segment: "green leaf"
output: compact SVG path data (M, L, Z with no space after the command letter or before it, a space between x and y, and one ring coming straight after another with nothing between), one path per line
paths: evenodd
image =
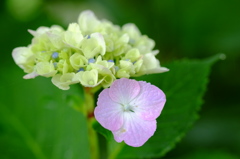
M96 131L102 135L108 140L114 139L113 138L112 132L102 127L99 123L99 121L98 123L97 121L93 123L93 127L95 131Z
M116 158L121 159L126 159L147 158L160 157L172 149L174 146L184 135L197 118L197 114L203 101L202 99L208 82L208 78L212 64L218 60L220 56L218 55L208 59L202 60L185 60L177 61L173 62L165 66L170 69L170 71L162 74L148 75L136 79L139 80L143 80L151 83L157 86L165 92L167 100L166 104L160 116L157 120L157 129L153 137L152 137L141 147L135 148L125 145ZM110 155L117 152L112 151Z
M2 85L0 87L0 98L1 96L0 105L0 158L9 159L55 159L78 158L90 158L90 153L87 135L87 128L84 116L79 112L73 109L66 100L70 96L74 96L75 102L76 101L77 94L81 99L83 95L79 85L74 86L68 91L64 91L59 89L52 84L50 79L38 77L36 79L28 80L23 80L21 70L15 67L13 68L8 67L4 68L6 73L0 75Z

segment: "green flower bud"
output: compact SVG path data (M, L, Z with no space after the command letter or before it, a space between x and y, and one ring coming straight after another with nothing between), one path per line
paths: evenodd
M50 62L41 62L37 63L36 68L36 73L39 75L47 77L51 77L55 75L57 72L57 70L55 70L54 66L52 62L52 61Z
M63 74L67 73L72 71L72 67L70 65L67 61L68 60L60 60L57 64L57 70Z
M134 74L135 73L133 63L129 61L121 60L120 63L120 68L117 72L117 77L122 78L129 78L131 74Z
M89 71L81 71L76 74L77 78L80 82L80 83L86 87L94 87L98 85L98 84L102 82L103 81L99 81L98 83L98 71L95 69L93 69Z
M83 67L87 65L88 64L88 60L82 55L80 53L77 53L73 54L70 58L70 63L72 67L76 70L79 70L80 67Z
M63 90L68 90L70 88L69 85L72 84L80 82L76 79L76 74L74 73L67 73L62 75L58 74L52 77L52 83L58 87L59 88Z
M143 62L142 58L141 60L140 58L138 61L134 63L134 69L136 73L136 76L138 74L142 66ZM135 75L134 74L134 76L135 76Z
M101 85L105 88L109 87L116 79L114 75L112 74L105 74L103 77L103 82L102 80Z

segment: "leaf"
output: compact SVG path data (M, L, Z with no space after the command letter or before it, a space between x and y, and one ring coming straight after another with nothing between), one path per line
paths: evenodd
M83 115L69 106L66 99L70 96L78 96L82 97L81 89L77 85L68 91L60 90L51 83L50 79L38 77L36 79L28 80L22 80L22 74L15 66L14 68L8 67L4 68L6 73L0 75L2 84L0 87L1 90L0 95L1 96L0 105L0 158L8 159L12 158L17 159L57 159L80 158L90 158L90 152L87 137L87 128L85 119Z
M203 101L202 99L208 82L208 78L212 64L218 60L220 56L218 55L208 59L202 60L186 60L176 61L166 66L170 71L162 74L148 75L141 77L137 78L137 80L141 80L149 82L157 86L165 92L167 99L166 104L160 116L157 120L157 129L153 137L152 137L141 147L135 148L125 145L116 158L121 159L126 159L147 158L160 157L172 149L174 146L184 135L197 118L197 113ZM116 153L117 152L112 151L109 155Z
M93 126L94 130L101 134L102 135L108 140L111 140L113 137L112 132L102 127L99 123L100 122L95 121L93 124Z

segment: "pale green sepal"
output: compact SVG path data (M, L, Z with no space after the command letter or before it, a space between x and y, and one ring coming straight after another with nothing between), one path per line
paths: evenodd
M102 81L101 79L98 83L98 71L95 69L93 69L89 71L81 71L76 74L76 78L80 81L80 83L86 87L94 87L101 83Z
M155 45L155 44L154 40L153 40L149 38L145 35L141 35L140 31L139 30L135 24L129 23L127 24L125 24L122 28L124 33L127 33L130 37L129 44L130 44L135 47L138 48L141 54L145 54L151 52L151 51Z
M34 36L38 36L46 33L47 32L51 30L59 31L60 32L64 31L64 30L61 26L55 25L51 26L50 28L48 27L42 26L38 28L37 29L36 31L29 29L28 28L28 32Z
M57 70L61 72L63 74L67 73L67 71L68 73L71 68L70 66L69 68L69 65L67 61L68 60L60 60L57 64Z
M79 25L76 23L73 23L69 24L67 31L64 34L64 38L63 42L70 46L75 48L78 49L79 49L80 45L81 40L82 42L83 37L82 33L81 33Z
M110 52L114 51L114 42L111 37L110 35L106 34L102 35L104 36L104 38L106 46L106 52Z
M109 69L113 67L114 66L114 62L109 62L105 60L104 59L103 61L101 56L98 56L96 61L95 64L98 64L103 66Z
M165 72L170 70L164 67L161 67L160 64L159 60L157 59L156 58L152 53L147 53L149 54L145 54L142 59L143 59L143 64L139 72L141 75L141 73L144 74L159 73Z
M68 60L72 54L72 53L71 49L67 48L65 48L61 50L59 54L59 58L63 60Z
M114 48L115 50L113 52L114 56L118 56L125 53L131 48L129 44L128 45L129 39L129 35L125 34L122 35L122 36L117 39L116 39Z
M123 69L127 70L130 74L134 74L135 73L133 63L129 61L121 60L120 61L120 68Z
M37 59L39 60L37 61L44 62L48 62L51 58L51 56L53 52L51 51L39 51L35 53L36 60Z
M137 61L140 57L140 54L138 49L134 48L130 50L129 50L126 54L124 58L124 59L128 59L132 61L133 62Z
M149 38L145 35L142 36L137 40L135 45L139 50L141 54L145 54L151 52L152 49L154 48L155 44L154 40L153 40Z
M105 74L103 78L103 80L101 84L104 88L106 88L110 86L111 86L111 85L116 79L114 75L112 74Z
M112 74L112 72L106 67L102 65L98 64L90 64L91 68L97 70L99 74L104 75L108 74Z
M124 32L128 34L130 36L131 40L133 40L134 38L134 40L139 38L141 34L139 30L135 24L131 23L126 23L128 24L123 25L122 29L123 31ZM129 41L133 43L136 41L131 41Z
M88 64L88 60L82 55L80 53L77 53L73 54L70 58L70 63L72 67L76 70L79 70L80 67L83 67L87 65Z
M83 11L79 16L78 21L80 28L84 35L88 35L92 33L97 31L96 30L99 26L100 25L100 21L98 20L93 12L89 10L85 10L87 11Z
M74 73L67 73L62 75L58 74L52 77L52 83L55 85L59 88L63 90L68 90L70 88L69 85L72 84L80 82L75 78L76 74Z
M35 58L34 55L28 47L18 47L14 49L12 53L12 56L15 62L20 68L24 69L25 72L30 73L33 71L34 63Z
M36 70L36 73L39 75L47 77L51 77L55 75L57 72L57 70L55 70L54 66L52 62L52 61L50 62L41 62L37 63L36 68L35 66Z
M130 76L129 72L127 71L129 70L123 69L119 69L116 74L117 77L120 78L129 78Z
M63 39L63 34L65 33L61 32L54 30L53 30L48 32L47 33L48 37L50 41L55 48L56 49L62 49L65 45L62 39ZM53 47L52 49L54 49Z
M140 59L138 61L134 63L134 67L136 74L139 72L143 63L143 61L144 60Z
M93 58L95 55L99 54L104 55L106 51L106 47L105 42L103 36L99 33L94 33L90 35L90 38L84 38L81 42L81 49L84 55L87 59Z
M35 72L34 72L27 74L22 77L25 79L32 79L38 76L39 75Z
M118 78L128 78L133 74L135 74L135 70L132 62L123 60L120 60L120 68L117 72L117 74L116 74Z

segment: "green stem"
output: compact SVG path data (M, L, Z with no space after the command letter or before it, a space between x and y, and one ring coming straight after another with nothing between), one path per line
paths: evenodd
M92 93L91 88L85 88L84 91L85 91L84 96L85 94L85 100L84 105L86 113L87 123L88 137L90 148L90 158L93 159L99 159L99 150L98 139L96 131L94 130L92 126L94 121L95 121L94 114L93 115L94 109L94 100L93 91Z

